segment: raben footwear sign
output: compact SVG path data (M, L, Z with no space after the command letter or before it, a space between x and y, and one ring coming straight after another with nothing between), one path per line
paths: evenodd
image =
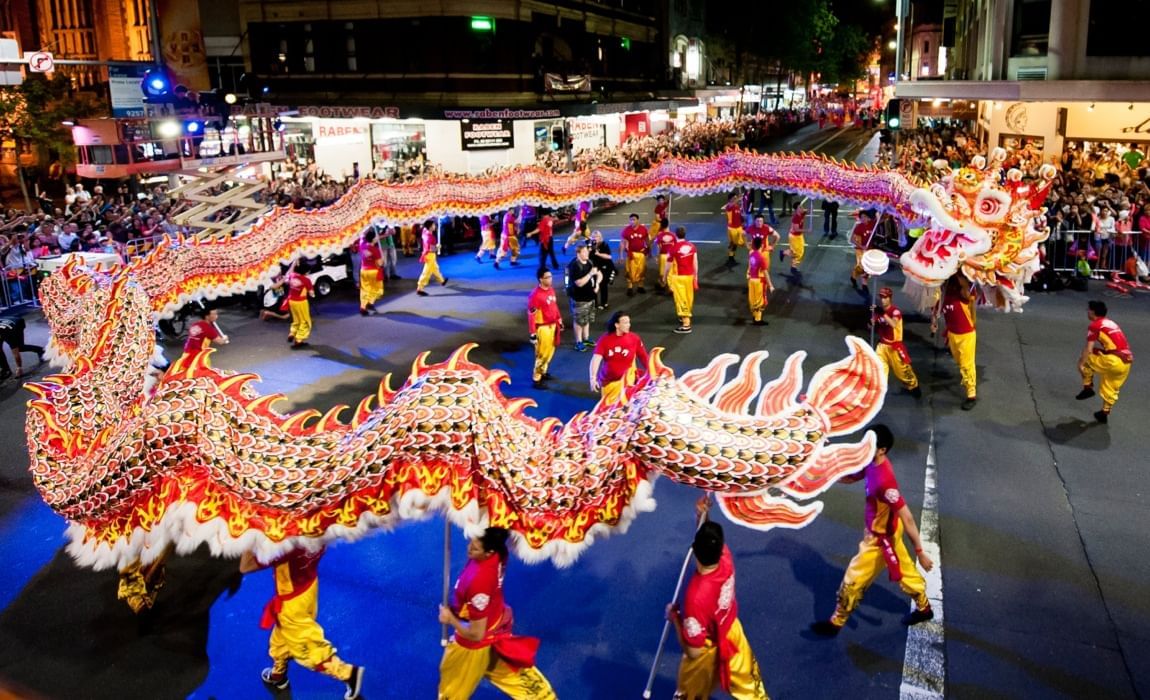
M509 120L498 119L494 120L465 120L460 123L462 143L462 149L469 150L509 149L514 147L513 122Z

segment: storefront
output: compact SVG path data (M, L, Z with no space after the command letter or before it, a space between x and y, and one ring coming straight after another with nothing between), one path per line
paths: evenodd
M370 174L379 179L387 179L420 170L426 157L426 127L422 120L414 120L354 118L283 117L285 147L290 161L297 166L305 166L311 162L326 175L342 180L357 174L362 177Z

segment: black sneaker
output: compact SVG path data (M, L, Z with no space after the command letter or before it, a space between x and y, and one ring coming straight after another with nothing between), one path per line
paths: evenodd
M265 668L261 673L261 679L266 685L279 691L287 690L290 685L286 672L279 674L275 674L273 668Z
M289 336L286 341L290 344L294 344L295 343L295 339L293 336Z
M1094 417L1099 423L1104 424L1108 424L1108 412L1100 410L1094 413Z
M291 344L291 349L298 349L311 345L306 341L298 341Z
M500 263L497 259L494 263L494 268L498 270L499 269L501 269L500 264Z
M811 624L809 627L810 631L817 635L825 637L835 637L841 630L841 626L835 624L829 620L823 620Z
M372 314L366 309L362 308L359 311L360 315L366 317Z
M921 398L922 394L921 387L916 386L915 388L909 390L909 394L916 399Z
M692 328L687 326L680 326L675 328L673 332L680 334L689 334L692 332Z
M355 700L360 697L364 672L364 667L360 666L354 666L351 673L350 677L345 681L346 689L344 696L344 700Z
M441 283L441 286L445 286L448 284L449 280L449 278L445 277Z
M968 411L974 408L977 402L977 397L967 397L961 405L961 410Z
M933 610L929 607L924 610L916 610L903 616L900 622L905 626L911 626L934 619Z
M851 287L857 290L858 289L858 285L856 280L853 276L850 280Z
M635 293L634 289L630 288L628 288L626 292L627 296L629 297L633 297Z
M430 296L429 295L429 294L423 290L421 289L416 291L417 295L424 297Z
M758 320L752 322L752 325L757 326L767 326L768 322L764 320Z
M1076 400L1085 400L1095 396L1095 392L1092 386L1085 386L1075 397Z
M638 287L637 292L640 294L646 294L646 289L643 287Z
M542 375L542 380L547 381L553 380L555 378L548 372L547 372Z
M532 388L541 390L546 389L546 386L541 379L538 380L533 380L532 384Z

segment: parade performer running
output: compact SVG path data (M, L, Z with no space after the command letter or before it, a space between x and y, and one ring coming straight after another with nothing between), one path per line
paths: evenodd
M496 254L497 245L494 224L489 216L485 214L479 217L479 222L481 237L481 244L476 256L476 262L480 263L484 262L489 253L493 258Z
M724 532L719 524L707 520L699 528L692 545L696 566L695 574L687 585L681 611L676 603L668 604L666 618L674 625L683 654L679 667L675 700L708 700L718 687L738 700L769 700L759 666L738 618L738 605L735 593L735 569L731 552L724 542ZM703 498L698 507L705 517L711 499Z
M433 277L438 280L441 285L446 286L448 279L442 275L437 262L437 258L439 250L439 242L437 232L437 223L429 218L425 224L422 234L422 254L420 258L423 268L417 283L417 295L422 296L429 296L424 289Z
M685 227L680 226L676 230L677 241L670 251L665 284L671 290L675 304L680 326L674 329L674 333L687 334L692 332L692 322L694 295L698 287L698 264L696 246L686 239L687 233Z
M641 294L646 293L645 284L646 261L650 243L646 227L639 223L639 216L633 213L629 217L629 224L621 233L621 254L625 268L628 296L633 296L636 290Z
M729 271L736 266L735 252L745 244L745 237L743 215L743 206L740 192L736 190L728 195L727 203L724 207L727 221L728 245L728 258L726 264Z
M608 405L627 401L626 388L636 384L638 371L647 372L648 354L641 339L637 334L630 332L631 322L630 315L624 312L618 311L612 315L607 324L607 333L597 341L590 365L590 384L592 391L601 391L601 401Z
M768 322L762 319L763 313L769 302L769 296L773 291L773 284L769 274L769 251L763 251L764 237L751 238L751 250L748 256L747 280L748 286L748 302L754 325L759 326L766 326Z
M548 681L535 666L535 657L539 644L539 639L512 635L513 616L511 607L505 604L503 593L504 574L509 552L507 546L509 530L489 526L482 536L471 539L467 550L468 562L456 582L451 607L440 605L439 622L453 627L454 634L445 651L440 665L439 700L468 700L484 678L509 697L521 700L554 700L556 696Z
M926 571L933 569L933 562L924 551L915 519L902 497L888 455L894 443L893 434L886 425L876 424L869 428L876 436L876 451L874 461L861 472L841 478L839 483L852 483L866 478L866 530L858 552L848 565L837 595L836 608L831 618L813 623L810 630L822 636L837 635L879 573L885 568L892 581L898 582L901 590L913 599L915 610L902 617L903 625L912 625L933 619L934 615L927 597L925 580L908 553L903 540L904 531L910 537L920 562Z
M1080 401L1094 396L1093 380L1096 373L1101 377L1099 390L1102 400L1102 409L1093 415L1099 423L1107 423L1112 408L1118 399L1120 389L1127 379L1132 365L1133 355L1125 335L1119 326L1109 318L1106 304L1101 301L1089 301L1087 315L1090 322L1087 333L1087 340L1079 359L1078 368L1083 380L1083 389L1074 397Z
M497 270L503 258L509 254L511 264L517 267L520 253L520 245L518 237L518 210L513 207L504 214L499 248L494 265Z
M531 341L535 349L534 355L533 388L544 389L543 381L553 379L548 369L556 348L560 341L560 331L564 328L553 284L552 272L542 265L537 271L538 286L531 293L528 300L528 324Z
M298 259L284 281L280 284L286 285L288 292L287 303L291 318L288 341L292 343L291 348L296 349L308 345L307 340L311 333L312 323L308 299L315 296L314 287L310 277L297 271Z
M879 340L876 353L884 368L893 372L895 376L915 398L921 397L921 389L916 375L911 365L910 357L903 340L903 317L901 312L893 303L893 290L889 287L882 287L879 292L880 307L876 308L872 307L872 318Z
M269 653L274 665L261 673L262 681L276 690L285 690L289 688L288 663L293 660L305 668L319 672L344 682L346 686L345 700L359 699L364 673L363 666L354 666L339 658L316 620L318 605L318 566L325 549L312 552L296 549L266 564L261 562L250 552L241 556L240 573L245 574L265 568L274 568L276 594L265 607L261 621L261 627L272 630L269 642Z
M961 410L971 410L977 403L977 380L975 360L976 338L975 302L970 282L959 272L949 277L945 285L941 297L932 314L931 332L936 333L938 329L937 320L940 315L944 318L946 325L946 337L949 349L959 367L962 386L967 394L961 406Z
M365 233L360 243L359 250L361 264L360 269L360 280L359 311L362 316L372 315L376 313L374 305L384 294L384 275L382 251L377 241L377 235L374 228L369 228Z

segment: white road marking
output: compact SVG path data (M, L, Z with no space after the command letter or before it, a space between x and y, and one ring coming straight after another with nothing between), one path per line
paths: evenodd
M924 573L927 585L927 592L934 615L933 620L910 627L908 631L900 691L900 700L942 700L945 696L945 642L941 555L939 541L938 499L934 431L932 427L928 450L922 511L919 522L920 534L924 550L934 563L933 571Z

